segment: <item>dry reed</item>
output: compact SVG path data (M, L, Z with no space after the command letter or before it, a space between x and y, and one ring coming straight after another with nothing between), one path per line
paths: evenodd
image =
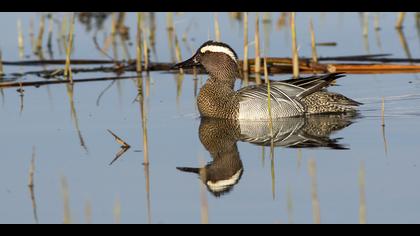
M248 73L248 13L246 12L244 12L244 54L243 65L243 69L244 73Z
M214 23L215 37L216 41L220 41L221 40L220 29L218 18L218 14L216 13L214 13Z
M292 49L293 67L293 76L294 78L298 78L299 76L299 60L297 46L296 32L295 19L295 12L293 12L291 13L291 17L290 19L291 23L292 41Z
M33 147L32 152L32 157L30 166L29 171L29 180L28 187L30 192L30 196L33 210L34 219L36 224L40 223L39 222L38 219L36 202L35 197L35 193L34 189L35 187L34 183L35 165L35 147Z
M65 66L64 75L66 78L66 79L70 80L71 85L73 82L72 73L70 63L70 57L72 49L73 41L74 23L74 13L71 15L70 28L68 36L68 40L66 50L66 62Z
M149 71L149 50L147 40L147 34L146 34L147 32L143 30L143 49L144 63L144 67L146 71Z
M37 42L36 44L36 48L35 52L37 53L41 52L42 48L42 44L44 32L45 26L45 16L43 13L41 17L40 24L38 34Z
M257 12L255 19L255 34L254 39L255 37L255 56L254 71L257 75L256 78L256 82L257 84L261 84L261 80L259 75L261 71L261 67L260 48L259 29L259 16Z
M20 17L17 21L18 38L18 42L19 54L20 59L24 59L24 42L22 26L21 20Z
M142 71L142 63L141 38L141 20L142 20L140 12L137 12L137 26L136 45L136 59L137 57L136 65L136 69L138 73L141 73Z
M398 29L402 29L403 27L404 20L406 13L407 12L401 12L398 14L398 18L396 24L395 28L396 27Z
M315 34L314 32L313 21L311 17L310 22L310 28L311 40L312 56L312 60L314 63L318 63L317 50L316 52Z

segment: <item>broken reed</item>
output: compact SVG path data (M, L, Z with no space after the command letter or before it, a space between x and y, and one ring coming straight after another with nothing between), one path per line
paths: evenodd
M136 49L136 59L137 57L136 65L136 69L138 73L142 72L142 68L141 59L142 55L141 50L141 13L139 12L137 12L137 31L136 42L137 40Z
M405 16L406 13L404 12L400 12L398 16L397 23L396 21L396 26L394 26L398 29L402 29L403 28L403 24Z
M261 84L261 80L259 75L261 70L260 51L260 45L259 40L260 42L259 35L259 17L257 12L255 20L255 36L254 34L255 42L255 57L254 70L257 75L256 78L256 82L257 84Z
M292 12L291 15L291 23L292 41L292 48L293 66L293 76L294 78L298 78L299 76L299 63L297 45L296 33L295 16L295 12Z
M311 16L310 23L310 28L311 40L312 56L312 60L314 63L318 63L318 61L316 47L314 30L312 17Z
M64 75L69 81L70 79L70 83L73 84L73 80L72 75L70 64L70 56L72 49L73 41L74 23L74 12L71 16L70 28L68 36L68 41L66 51L66 62L64 71Z
M244 53L243 66L243 70L246 74L248 71L248 13L246 12L244 12Z

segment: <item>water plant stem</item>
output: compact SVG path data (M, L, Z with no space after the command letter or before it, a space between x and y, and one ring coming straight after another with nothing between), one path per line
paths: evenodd
M296 32L295 19L295 12L292 12L291 15L291 23L292 41L292 49L293 67L293 76L294 78L298 78L299 76L299 60L297 46Z

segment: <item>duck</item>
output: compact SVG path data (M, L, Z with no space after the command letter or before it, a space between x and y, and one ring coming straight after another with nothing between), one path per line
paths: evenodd
M237 54L227 43L210 40L201 45L192 57L182 62L173 65L171 69L191 68L196 66L202 66L209 75L209 77L206 82L200 89L197 99L197 106L201 117L242 120L265 120L289 117L294 117L321 114L347 113L356 112L358 106L363 104L341 94L327 91L326 89L333 81L344 76L343 73L330 73L280 81L270 82L271 115L269 114L268 105L268 90L267 85L263 84L247 86L235 91L234 88L236 79L241 77Z

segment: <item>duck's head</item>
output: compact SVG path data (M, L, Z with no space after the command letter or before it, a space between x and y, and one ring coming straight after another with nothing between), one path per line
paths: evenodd
M197 51L191 58L187 60L177 64L172 67L174 69L186 68L190 68L194 66L198 66L202 65L210 75L220 78L227 77L234 77L238 76L239 69L237 61L238 57L235 51L228 45L222 42L208 41L199 47Z

